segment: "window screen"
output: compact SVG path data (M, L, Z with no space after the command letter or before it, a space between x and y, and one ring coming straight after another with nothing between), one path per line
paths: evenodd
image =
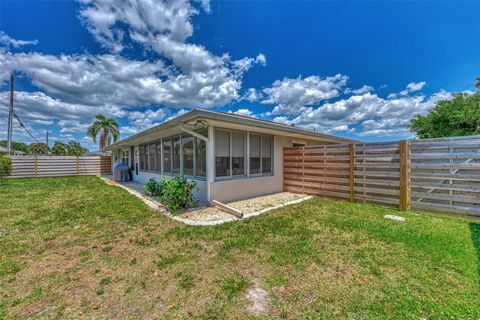
M193 137L191 136L186 136L182 137L183 159L183 175L192 176L193 176L194 172L193 173L194 165L194 150Z
M148 148L148 152L149 166L148 170L153 171L157 170L156 169L156 144L149 144Z
M176 174L180 174L180 142L179 138L173 138L172 140L173 158L172 156L173 166L173 173Z
M163 174L171 174L172 156L171 140L163 140Z
M196 145L196 149L195 147L196 155L196 171L195 176L204 177L206 176L206 142L200 139L196 138L195 137Z
M262 172L263 174L272 172L272 164L271 166L272 160L272 156L271 158L272 150L272 137L270 136L262 136L262 141L261 145L262 149Z
M139 148L139 154L140 170L146 170L145 156L146 154L145 146L144 145L140 145Z
M245 174L245 159L244 161L245 153L245 137L244 133L232 132L232 175L236 176Z
M224 131L215 131L215 152L216 172L216 176L219 177L230 176L230 132Z
M260 174L261 172L261 165L260 161L261 153L261 136L252 134L250 134L250 140L249 144L250 148L250 174Z
M156 145L157 154L156 157L156 171L160 173L161 173L161 165L162 159L161 154L162 146L160 142L159 141Z

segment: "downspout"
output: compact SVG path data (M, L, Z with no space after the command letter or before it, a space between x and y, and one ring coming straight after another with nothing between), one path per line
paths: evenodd
M211 198L210 182L211 184L210 177L211 173L209 169L209 163L214 160L212 158L211 160L210 150L212 146L210 143L210 139L196 132L185 127L184 123L183 122L179 122L179 127L182 131L187 133L193 136L206 142L206 176L206 186L207 200L209 204L212 199ZM209 126L208 124L207 129L209 133L209 137L211 137L210 132L210 124Z

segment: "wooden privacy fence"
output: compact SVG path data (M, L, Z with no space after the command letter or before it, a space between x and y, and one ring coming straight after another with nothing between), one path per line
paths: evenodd
M331 198L337 198L366 203L374 203L398 207L403 211L412 208L480 216L480 137L470 137L435 139L408 140L392 142L384 142L341 144L302 147L284 148L284 191L311 194Z
M68 176L80 176L104 174L111 173L111 156L82 156L78 157L72 156L12 156L12 174L9 178L51 177Z

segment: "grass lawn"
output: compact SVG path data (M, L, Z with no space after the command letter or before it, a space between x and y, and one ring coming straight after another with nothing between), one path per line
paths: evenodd
M196 227L183 225L148 209L143 203L120 188L109 186L96 177L9 180L0 187L0 318L50 318L207 319L283 318L288 319L346 318L363 319L441 319L480 319L480 284L479 279L480 223L476 221L424 213L404 213L380 207L319 199L314 199L243 221L211 227ZM268 312L256 317L247 311L251 304L245 295L254 286L267 291ZM408 221L404 223L383 219L384 214L404 215Z

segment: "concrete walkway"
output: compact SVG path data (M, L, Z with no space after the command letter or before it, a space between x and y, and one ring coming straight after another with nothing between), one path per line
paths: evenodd
M120 187L143 201L149 207L174 220L188 225L201 226L211 226L245 219L265 213L269 211L289 205L295 204L313 198L310 196L295 194L285 192L253 198L245 200L228 203L228 205L240 210L244 213L243 218L238 218L217 208L211 207L203 207L190 209L178 216L172 215L167 209L163 207L158 198L147 194L142 184L133 181L127 182L115 182L111 175L98 176L108 184Z

